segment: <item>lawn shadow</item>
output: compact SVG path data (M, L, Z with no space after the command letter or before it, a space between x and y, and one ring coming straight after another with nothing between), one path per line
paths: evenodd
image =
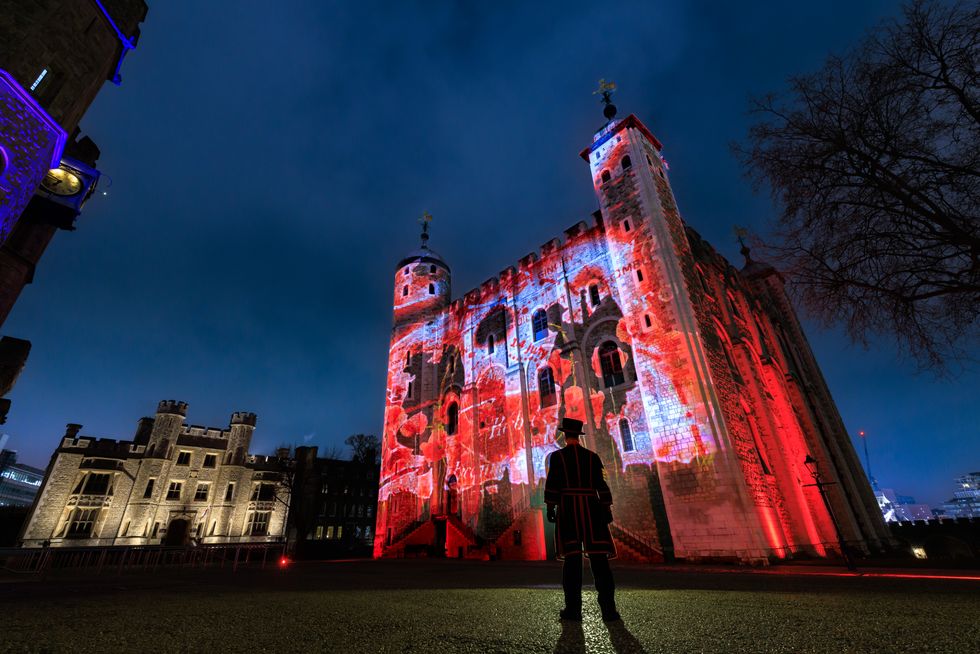
M561 620L561 633L554 649L554 654L586 654L585 636L582 623L577 621Z
M646 651L641 644L620 619L606 624L614 650L618 654L646 654Z

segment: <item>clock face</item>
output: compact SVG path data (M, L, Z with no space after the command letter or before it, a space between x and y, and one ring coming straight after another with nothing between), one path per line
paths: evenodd
M64 168L56 168L48 171L41 183L41 187L45 190L51 193L62 196L70 196L79 193L82 189L82 180L74 173Z

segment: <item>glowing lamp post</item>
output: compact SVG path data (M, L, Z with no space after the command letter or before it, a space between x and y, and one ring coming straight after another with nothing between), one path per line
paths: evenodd
M826 486L834 485L836 482L827 482L822 480L820 474L817 461L808 453L803 463L814 480L814 484L807 484L803 486L814 486L818 488L822 499L833 524L841 553L849 570L857 570L846 544L839 524L825 490Z

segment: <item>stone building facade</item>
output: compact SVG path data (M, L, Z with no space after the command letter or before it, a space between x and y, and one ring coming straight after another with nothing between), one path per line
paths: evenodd
M370 556L373 546L380 467L376 462L317 457L318 447L296 447L295 455L294 480L289 519L291 539L295 544L294 553L303 558L326 558L340 556Z
M746 256L745 266L737 270L680 218L658 139L633 115L606 123L585 150L600 210L481 285L453 299L449 264L426 245L400 261L395 272L394 321L390 350L375 556L397 556L422 546L437 554L543 559L550 555L549 525L543 520L541 494L548 455L557 448L554 426L566 416L586 423L585 445L601 455L614 497L612 529L620 555L649 562L667 559L765 561L800 555L825 556L839 549L832 518L803 462L812 455L829 486L828 497L848 546L865 551L883 549L889 538L870 487L777 271Z
M202 544L275 541L284 538L290 486L282 482L290 463L286 458L248 455L257 417L252 413L234 412L226 429L185 425L187 403L162 400L154 417L141 419L131 442L79 436L81 425L70 424L47 468L43 484L20 539L25 547L51 546L185 544L193 541Z

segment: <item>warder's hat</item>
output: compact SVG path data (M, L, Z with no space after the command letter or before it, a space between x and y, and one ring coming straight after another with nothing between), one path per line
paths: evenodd
M563 418L558 430L564 433L566 437L571 436L576 437L584 433L582 427L584 426L582 421L569 418Z

